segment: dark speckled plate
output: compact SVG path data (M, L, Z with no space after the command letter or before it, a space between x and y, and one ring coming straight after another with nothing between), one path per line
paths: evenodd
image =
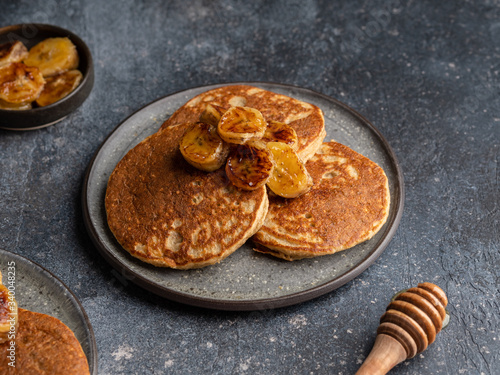
M92 56L88 47L82 39L70 31L53 25L39 24L20 24L0 28L0 44L6 43L16 40L20 41L29 49L45 39L55 37L67 37L75 44L79 57L79 64L78 69L82 72L83 76L82 80L78 87L65 97L50 105L43 107L37 107L27 110L23 110L17 111L0 109L0 128L11 130L32 130L41 128L52 125L62 120L68 115L82 105L89 95L92 89L94 82L94 72Z
M118 162L129 150L146 137L155 132L175 110L196 95L222 85L204 86L183 91L162 98L139 110L124 121L111 133L98 150L90 164L85 178L82 198L85 224L90 235L97 248L107 261L120 272L123 277L157 294L173 300L197 306L226 310L252 310L282 307L306 301L334 290L357 276L373 263L386 247L395 233L402 214L404 195L402 174L395 156L388 143L374 126L351 108L327 96L302 88L280 84L251 82L246 83L312 103L324 110L328 140L333 139L348 146L378 163L387 173L391 195L391 206L388 221L373 238L349 250L322 257L289 262L254 252L248 243L219 264L200 269L185 271L157 268L131 257L115 240L107 225L104 204L106 185L109 177Z
M72 330L80 343L89 363L90 374L96 375L98 368L97 348L92 326L82 306L73 293L55 276L47 270L35 263L19 255L0 249L0 267L3 277L3 281L6 286L12 287L19 307L32 311L50 315L60 320ZM9 277L13 278L10 285L8 283Z

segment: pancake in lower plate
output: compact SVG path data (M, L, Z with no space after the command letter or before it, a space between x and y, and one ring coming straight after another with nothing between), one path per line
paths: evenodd
M187 122L196 122L208 104L217 105L227 110L232 106L245 106L254 108L259 110L267 121L276 121L283 122L291 126L296 131L299 141L299 146L297 152L303 161L307 160L317 151L326 135L323 113L317 106L283 95L252 86L242 85L230 85L207 91L194 97L181 107L163 124L162 128Z
M0 345L0 373L7 375L28 375L86 375L90 374L87 360L79 342L69 328L59 320L51 316L18 308L19 328L14 340L14 350L11 350L11 340Z
M267 212L268 200L265 186L253 191L241 191L232 185L227 178L223 168L213 172L203 172L189 165L184 159L179 150L179 141L188 124L181 124L166 127L147 138L127 153L117 165L109 179L105 200L108 225L121 246L133 256L143 261L157 266L181 269L199 268L219 262L237 249L260 228Z
M383 225L387 219L389 211L390 197L387 178L382 168L372 161L349 148L336 142L329 142L323 144L318 152L307 162L306 166L314 181L314 187L303 196L293 199L286 199L270 194L269 210L263 226L252 238L256 246L255 250L288 260L293 260L330 254L350 248L371 238Z

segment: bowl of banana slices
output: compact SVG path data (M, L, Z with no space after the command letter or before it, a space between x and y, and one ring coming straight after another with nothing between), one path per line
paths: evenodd
M94 74L92 57L89 49L82 39L72 32L56 26L43 24L21 24L0 28L0 128L12 130L30 130L45 127L56 123L78 108L88 97L92 89L94 81Z

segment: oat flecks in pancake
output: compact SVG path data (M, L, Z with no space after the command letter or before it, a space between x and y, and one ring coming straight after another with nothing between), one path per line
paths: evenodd
M115 237L126 251L143 261L157 266L181 269L198 268L219 262L237 249L260 228L267 212L268 200L265 187L250 192L237 190L227 179L223 168L210 173L201 171L189 165L182 156L179 150L179 140L188 124L181 124L165 128L147 138L129 152L125 156L118 164L109 179L105 201L108 224Z
M23 375L27 374L48 375L86 375L90 374L87 359L78 340L67 326L59 320L50 316L26 310L20 308L18 311L19 315L19 329L15 338L15 367L7 365L12 361L8 357L10 341L0 345L0 373L7 375Z
M374 162L339 143L329 142L323 144L320 150L307 162L306 166L314 181L314 187L303 196L293 199L285 199L275 196L270 196L269 211L263 226L252 238L256 245L256 251L264 252L288 260L292 260L329 254L350 248L371 238L383 225L388 217L390 198L387 178L383 170Z
M187 122L196 122L208 104L217 105L227 110L232 106L244 106L258 109L267 121L275 121L287 123L296 131L299 141L298 153L302 160L306 161L317 151L326 135L323 113L319 107L290 97L247 85L230 85L207 91L193 98L180 108L163 124L162 128Z

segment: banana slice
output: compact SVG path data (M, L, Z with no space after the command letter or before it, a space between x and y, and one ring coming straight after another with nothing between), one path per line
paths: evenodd
M1 279L2 275L0 271L0 344L5 342L9 340L13 331L15 332L18 326L17 313L17 303L15 299L11 294L6 286L2 284ZM15 318L12 322L11 318Z
M77 69L79 62L79 57L76 47L68 37L59 37L57 38L47 38L30 49L28 57L23 61L26 65L38 67L42 73L44 77L50 77L64 72L70 70Z
M0 109L3 110L25 110L32 109L32 104L30 103L26 103L16 104L10 103L0 99Z
M266 145L274 157L275 167L266 185L276 194L285 198L295 198L309 191L313 184L313 181L306 168L304 163L300 159L292 148L287 144L279 142L270 142Z
M43 91L35 102L41 107L49 105L60 100L65 97L73 91L80 83L82 79L82 73L77 70L71 70L60 74L56 76L46 78L46 82Z
M259 110L248 107L237 107L232 107L223 114L218 124L218 132L222 139L229 143L242 144L254 139L260 139L264 134L267 127L267 123Z
M45 81L41 73L38 68L27 66L22 63L13 63L0 68L0 99L13 104L25 104L33 101L37 99L42 91L45 83Z
M213 171L219 168L225 163L229 153L229 145L222 140L218 134L215 126L200 122L190 125L184 134L180 142L180 150L186 161L198 169L209 172Z
M28 50L22 42L18 41L7 43L0 45L0 67L8 65L15 62L20 62L28 56Z
M200 116L199 121L205 123L212 125L216 127L225 111L225 109L219 106L211 104L208 104L206 108L202 113Z
M251 141L245 144L237 146L230 155L227 161L225 171L230 181L239 188L245 190L254 190L266 184L274 168L273 160L271 152L267 149L265 143L258 141Z
M265 143L272 142L280 142L285 143L292 147L294 150L298 150L298 138L296 133L294 129L290 126L284 123L276 121L269 121L266 130L262 139Z

